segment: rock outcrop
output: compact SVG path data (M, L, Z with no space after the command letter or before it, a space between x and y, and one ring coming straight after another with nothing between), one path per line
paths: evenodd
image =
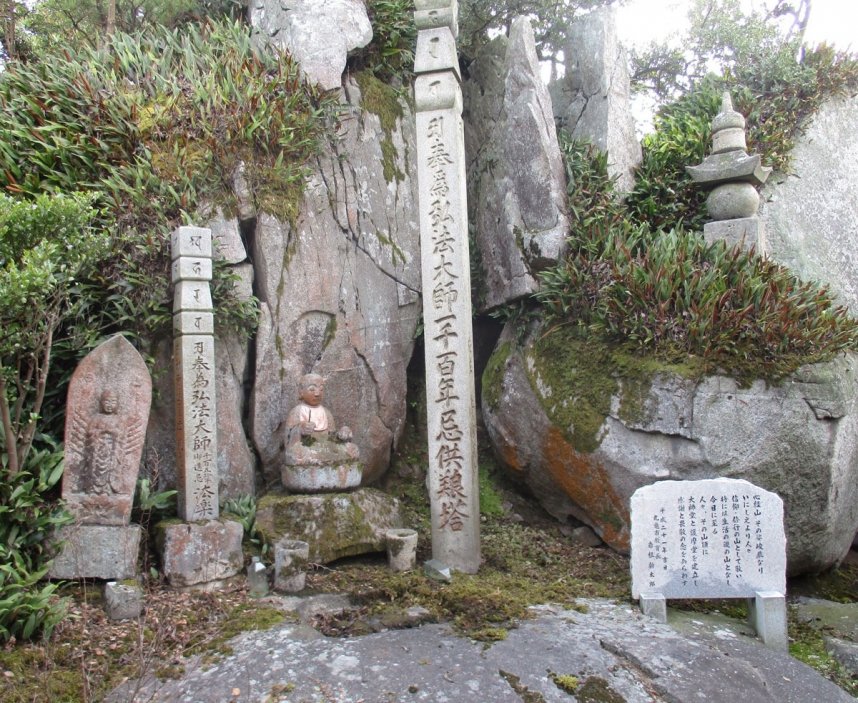
M858 253L855 244L858 239L858 173L854 166L858 161L858 96L830 101L821 106L794 147L789 175L775 174L762 192L760 215L766 224L768 256L788 266L804 279L818 281L827 285L841 303L847 305L853 315L858 314Z
M261 304L261 318L256 338L254 384L251 400L252 435L267 481L280 480L274 461L279 448L275 430L295 403L301 376L312 371L326 377L326 402L339 423L351 426L364 463L364 483L379 477L386 468L405 421L406 369L413 350L413 338L419 316L420 272L416 180L407 175L414 160L414 121L407 109L394 131L386 136L377 116L360 110L360 91L355 81L347 84L341 138L320 157L308 182L294 223L263 213L258 218L252 254L256 275L256 292ZM383 143L391 146L386 158Z
M849 549L858 524L858 356L848 355L826 363L806 366L774 386L758 380L743 388L733 379L718 375L696 378L678 369L652 367L637 359L616 360L607 349L575 341L560 331L519 347L507 328L483 378L483 414L496 452L513 474L524 480L550 513L561 520L571 516L592 526L609 545L624 552L629 546L629 498L638 487L665 479L743 478L780 495L785 500L789 574L818 571L838 563Z
M527 18L515 18L510 27L509 40L499 37L487 45L469 68L469 77L463 88L466 151L468 162L468 186L469 218L473 224L481 263L484 300L477 304L486 310L529 294L538 288L534 273L559 258L563 250L569 226L565 211L566 181L555 129L551 100L541 78L532 29Z
M617 38L615 8L609 7L595 10L574 20L570 28L569 41L564 51L566 68L565 76L550 87L556 113L560 126L574 138L588 141L607 154L609 175L617 178L618 191L628 192L634 184L633 170L640 163L642 155L630 106L630 85L627 54Z
M365 47L372 39L373 33L363 0L251 0L249 8L249 18L257 39L290 53L298 62L305 77L327 89L340 89L348 52L353 49Z

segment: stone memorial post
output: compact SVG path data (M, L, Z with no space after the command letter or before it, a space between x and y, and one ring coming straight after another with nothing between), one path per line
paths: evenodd
M211 229L185 226L177 228L172 237L172 279L174 283L174 355L177 465L179 480L178 512L185 523L166 521L156 526L156 538L165 575L172 586L180 588L203 587L208 588L237 574L243 566L242 540L243 530L239 522L219 519L213 309L209 285L212 275L212 246Z
M212 242L210 229L186 226L177 228L172 237L172 279L175 287L174 302L174 349L177 463L179 479L179 516L187 521L218 518L218 496L214 337L212 300L209 285L212 275Z
M666 621L666 598L749 598L751 623L767 646L785 651L787 647L785 592L786 586L786 542L783 519L783 502L779 496L743 480L720 478L694 481L663 481L638 489L631 498L631 549L632 595L639 600L644 612Z
M129 524L151 400L151 379L145 363L134 347L120 334L99 345L80 362L70 381L67 400L65 434L65 465L62 484L62 496L75 519L75 524L62 530L58 538L65 543L51 566L51 578L83 578L124 579L136 577L140 526Z
M461 86L455 39L457 32L457 0L416 0L415 20L419 32L415 60L415 86L420 227L429 447L429 485L431 509L433 558L464 573L476 573L480 563L478 486L469 257Z

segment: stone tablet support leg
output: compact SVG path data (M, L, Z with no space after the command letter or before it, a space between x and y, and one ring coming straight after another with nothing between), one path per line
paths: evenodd
M748 598L749 621L765 645L773 650L788 651L787 623L785 597L782 593L771 591L757 591L754 598Z
M641 593L639 597L639 604L643 614L653 618L662 623L667 623L666 604L666 599L664 595L660 593Z

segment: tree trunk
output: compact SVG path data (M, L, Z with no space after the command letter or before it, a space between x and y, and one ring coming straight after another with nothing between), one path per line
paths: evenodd
M3 41L8 59L18 59L18 54L16 44L16 4L15 0L2 0L3 20Z

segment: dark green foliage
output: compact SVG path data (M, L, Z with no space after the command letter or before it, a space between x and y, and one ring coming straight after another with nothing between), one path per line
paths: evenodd
M373 28L373 39L367 47L354 53L350 61L355 70L369 70L377 78L385 82L395 79L408 83L412 77L417 31L413 20L414 6L413 0L366 0L367 12Z
M621 204L610 200L610 189L600 195L589 188L594 182L601 189L607 179L604 159L589 157L582 146L569 143L562 135L563 147L570 175L569 201L585 204L574 212L574 228L566 261L542 274L542 288L538 297L554 321L574 323L629 346L670 360L690 356L701 358L709 368L721 368L740 377L780 377L804 363L821 360L858 343L858 323L847 316L846 310L835 306L828 290L798 280L788 269L739 248L727 248L722 241L707 245L700 234L675 229L654 232L645 224L635 224Z
M629 216L635 221L646 222L653 230L683 226L689 229L701 229L706 219L705 200L707 193L692 182L685 170L686 166L699 164L708 153L711 143L711 123L720 108L723 82L710 76L693 90L676 101L662 108L654 120L655 131L645 136L642 142L643 160L635 174L635 187L626 200Z
M132 332L153 331L169 320L167 235L172 228L193 218L202 204L213 203L230 209L234 204L227 184L239 163L247 163L246 176L259 209L287 216L294 215L309 161L327 134L326 116L332 113L334 98L303 82L292 60L255 51L247 28L238 24L212 22L173 31L161 28L138 36L116 34L103 50L82 49L33 64L12 62L0 78L0 188L24 196L77 189L101 194L102 226L112 230L114 259L80 289L98 303L87 310L97 316L90 328L123 327ZM254 315L242 319L248 310L224 308L218 300L219 320L252 327Z
M13 475L9 470L5 455L1 456L0 471L0 640L7 641L14 637L19 640L29 639L41 633L48 635L64 615L63 603L53 596L57 585L41 582L50 564L47 541L55 529L71 521L71 516L61 507L47 500L46 495L59 479L62 472L62 452L46 437L40 437L43 448L31 452L24 469Z
M730 90L735 108L746 117L748 152L762 154L764 163L782 172L788 171L790 155L795 141L824 100L837 96L858 93L858 59L825 46L805 51L800 60L796 57L795 47L789 43L762 56L760 61L737 64L721 76L709 75L699 81L677 100L662 107L654 120L655 131L643 139L643 160L636 173L636 185L626 200L632 219L646 223L653 229L671 228L682 225L689 229L700 229L706 220L705 201L707 193L693 183L685 171L685 166L699 164L708 153L711 146L711 122L719 110L722 91Z

